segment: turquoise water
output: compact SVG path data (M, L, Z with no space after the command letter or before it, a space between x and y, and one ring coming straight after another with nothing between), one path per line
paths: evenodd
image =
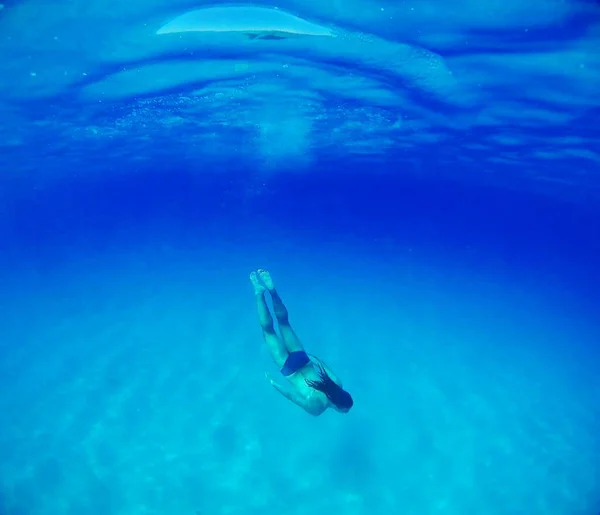
M588 515L600 510L600 361L599 351L600 223L598 131L600 15L597 3L583 2L383 2L253 4L80 1L65 2L5 2L0 10L0 337L0 515L216 515L311 514ZM272 390L263 374L278 375L262 340L248 274L259 267L269 269L290 312L291 322L308 351L326 360L356 401L351 413L311 417Z

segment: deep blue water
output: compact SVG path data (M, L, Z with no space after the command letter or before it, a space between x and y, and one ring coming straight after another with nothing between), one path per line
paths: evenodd
M0 515L324 514L585 515L600 511L600 214L598 141L600 13L595 2L460 2L451 9L441 2L284 4L227 5L152 2L120 4L100 0L83 3L6 2L0 9L0 310ZM271 389L263 373L278 375L263 344L248 274L258 268L270 269L303 344L339 374L356 401L351 413L310 417Z

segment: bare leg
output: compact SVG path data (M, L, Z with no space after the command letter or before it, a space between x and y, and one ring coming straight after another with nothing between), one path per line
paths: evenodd
M259 281L256 272L251 272L250 277L254 290L257 305L257 309L259 320L262 330L264 339L273 360L279 369L283 366L288 356L288 352L283 342L278 336L275 331L272 318L265 300L265 288Z
M268 271L262 270L258 270L258 274L268 290L271 296L273 304L273 308L278 324L281 335L286 348L289 353L303 350L305 349L289 323L288 311L276 290L272 279Z

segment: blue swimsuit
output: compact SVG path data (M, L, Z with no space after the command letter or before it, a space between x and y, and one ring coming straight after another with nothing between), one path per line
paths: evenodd
M287 358L281 370L282 375L289 376L293 374L298 371L311 362L310 358L305 351L296 351L290 353Z

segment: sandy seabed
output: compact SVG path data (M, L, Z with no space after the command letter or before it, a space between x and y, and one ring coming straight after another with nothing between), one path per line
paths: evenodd
M351 294L318 291L317 283L301 291L284 288L292 321L309 350L323 358L340 375L355 398L355 407L348 416L330 412L313 419L275 393L264 380L264 370L274 371L256 323L251 291L185 287L128 287L126 281L116 290L102 295L86 306L65 294L62 301L41 293L34 312L15 316L2 351L3 388L0 394L0 506L2 515L159 515L370 514L468 514L589 515L599 498L598 408L593 398L554 357L535 344L502 348L511 313L493 320L469 319L474 307L457 302L451 310L440 309L446 299L422 289L418 297L410 296L407 287L378 295L355 286Z

